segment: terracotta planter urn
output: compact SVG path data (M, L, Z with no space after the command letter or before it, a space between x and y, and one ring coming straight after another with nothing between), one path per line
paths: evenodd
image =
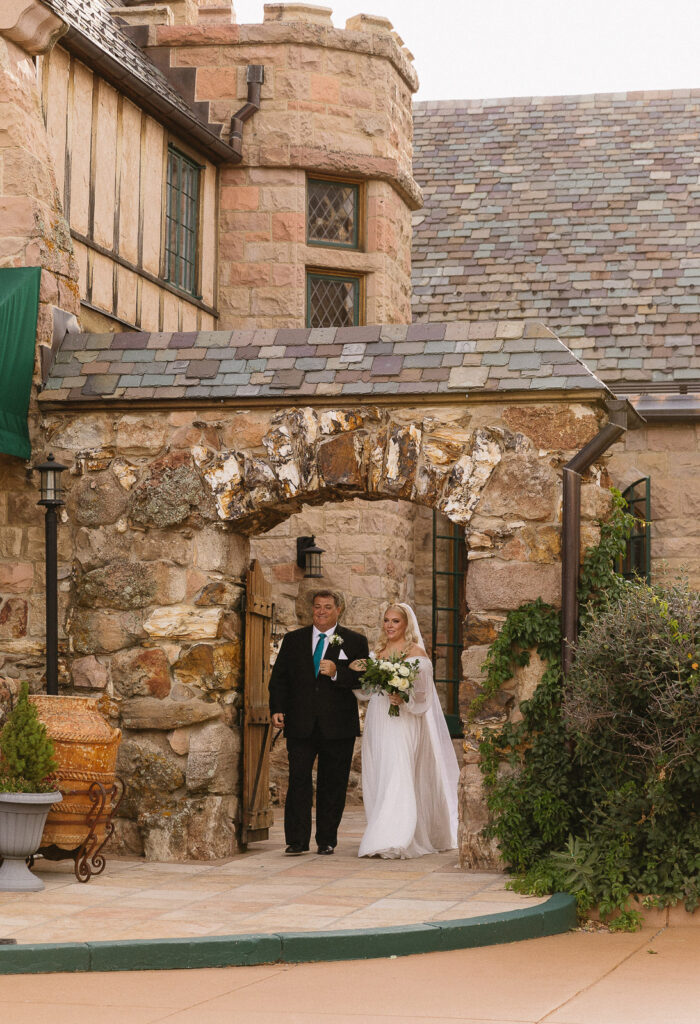
M110 726L99 709L99 697L31 695L29 699L35 705L39 717L53 743L58 767L56 774L58 786L63 796L62 802L49 811L40 845L42 850L75 852L90 838L89 848L84 851L86 855L95 855L111 833L110 819L116 799L115 769L121 731Z
M42 793L0 793L0 861L0 891L16 892L39 891L45 888L43 882L29 870L26 862L39 848L45 821L51 806L61 800L61 792Z

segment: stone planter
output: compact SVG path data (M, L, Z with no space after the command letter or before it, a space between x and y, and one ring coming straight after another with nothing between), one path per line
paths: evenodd
M58 764L57 783L64 797L63 802L49 813L41 842L41 850L75 852L91 837L90 852L99 850L109 834L109 820L115 798L115 767L121 732L108 724L99 709L99 698L88 697L33 695L30 699L54 744L55 758ZM104 787L105 803L96 816L96 788Z
M0 859L2 863L0 870L0 891L39 891L44 889L44 883L28 869L26 861L39 847L46 818L51 806L62 799L60 792L43 793L0 793Z

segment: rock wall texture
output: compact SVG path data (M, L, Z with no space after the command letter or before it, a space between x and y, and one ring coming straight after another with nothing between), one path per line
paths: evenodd
M323 586L341 592L345 603L344 622L368 635L371 642L376 638L381 606L391 600L414 602L417 584L415 522L428 511L406 501L369 501L353 499L338 505L329 504L318 508L308 506L264 534L251 538L251 555L259 560L274 588L277 630L281 634L304 623L308 612L306 593ZM296 537L313 535L324 550L322 580L306 580L296 562Z
M64 217L42 114L35 55L53 42L53 36L37 32L28 39L21 34L22 16L31 26L33 17L55 20L54 32L60 31L60 21L39 4L17 4L18 24L11 28L4 24L0 38L0 267L38 266L42 268L37 338L37 369L40 365L41 348L52 344L54 306L75 314L78 309L78 269L74 258L68 225Z
M159 53L169 48L171 65L196 70L197 99L209 101L213 119L226 124L247 99L246 64L264 64L261 108L245 126L242 165L223 167L220 175L219 328L301 327L305 324L307 267L362 275L365 283L365 323L410 323L411 209L421 204L420 192L412 177L412 93L417 87L416 74L385 19L360 16L349 21L345 30L332 28L329 11L267 5L263 25L160 26L152 30ZM306 174L341 176L361 184L360 239L356 250L306 244Z
M156 858L215 857L233 853L240 810L241 591L251 540L299 513L303 516L329 510L355 521L359 497L365 500L351 547L363 534L363 514L385 516L388 501L408 523L399 501L424 509L436 508L464 531L468 547L466 647L461 701L464 709L478 689L485 648L507 610L538 595L557 604L559 591L560 466L597 431L600 413L593 404L462 400L435 406L253 408L188 410L45 412L45 442L69 467L65 519L59 529L62 614L61 685L70 691L110 693L124 736L119 769L129 783L119 831L121 848ZM43 656L40 632L42 533L39 523L3 529L2 586L3 674L41 679ZM485 863L493 853L481 849L477 825L479 804L473 750L467 743L461 844L464 863ZM35 491L14 473L2 505L5 515L12 501L12 522L32 514ZM584 545L596 536L592 522L602 508L599 471L584 486ZM505 695L487 714L495 725L517 709L517 695ZM383 543L396 546L397 518L386 518L369 559ZM374 595L357 595L356 612L376 607ZM389 571L385 548L387 587L407 585ZM333 561L341 566L342 545L338 544ZM30 598L18 598L17 588L26 588ZM299 591L308 600L310 580ZM570 450L557 447L564 436Z
M39 3L28 2L15 5L16 23L12 26L9 9L0 34L0 267L38 266L42 269L38 312L35 372L29 410L29 429L33 447L40 455L42 440L35 390L53 340L55 306L74 314L78 309L78 273L71 246L69 230L62 211L42 117L36 66L36 55L49 48L62 27L60 21ZM39 495L29 467L19 459L0 453L0 673L3 661L12 661L14 673L23 674L42 671L44 652L44 543L43 512L36 505ZM59 599L65 612L67 577L70 573L65 537L58 539L62 581Z
M692 587L700 587L700 551L698 546L700 499L700 427L693 422L649 424L629 435L613 449L608 468L615 486L622 489L644 476L651 477L651 537L652 573L655 580L669 579L679 575L685 576Z

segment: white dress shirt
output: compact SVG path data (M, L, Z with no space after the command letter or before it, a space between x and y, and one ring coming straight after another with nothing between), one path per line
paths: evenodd
M321 656L321 660L324 660L330 638L334 634L337 623L333 626L328 628L325 634L324 644ZM319 630L314 624L312 634L312 654L314 653L320 636L321 636L323 631Z
M337 622L325 631L325 638L321 656L321 660L324 660L328 646L330 638L336 630ZM314 653L320 636L321 636L323 631L319 630L314 624L312 632L312 654ZM337 677L337 670L331 678L334 681Z

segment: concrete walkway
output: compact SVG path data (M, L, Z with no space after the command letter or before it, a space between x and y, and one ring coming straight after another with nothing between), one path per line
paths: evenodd
M352 808L345 814L339 846L332 858L309 854L295 858L285 857L280 826L274 827L270 841L253 846L247 854L219 862L177 864L149 863L136 859L109 859L106 871L86 884L77 883L72 873L72 862L50 863L38 860L34 869L47 886L43 893L0 893L0 937L13 938L20 944L194 937L219 935L376 928L475 917L536 906L546 901L520 896L505 890L505 876L496 872L462 872L455 851L403 862L356 857L364 825L364 811Z
M673 927L656 931L650 927L636 934L574 933L498 946L385 960L227 968L216 970L0 977L1 1018L16 1024L82 1024L98 1020L103 1024L411 1024L689 1024L700 1021L700 928Z

